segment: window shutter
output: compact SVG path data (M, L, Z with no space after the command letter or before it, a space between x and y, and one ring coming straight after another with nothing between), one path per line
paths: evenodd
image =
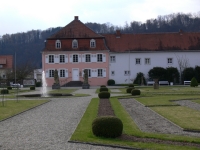
M68 63L68 55L66 53L65 58L65 63Z
M92 73L91 71L91 76L93 77L97 77L97 69L91 69Z
M91 54L91 62L97 62L97 59L96 54Z
M81 62L81 54L78 54L78 62Z
M55 63L59 63L59 55L54 55L54 59Z
M66 69L65 72L65 77L68 77L68 69Z
M82 54L82 62L86 62L85 61L86 57L85 59L85 54Z
M73 59L73 55L71 54L70 54L70 61L71 63Z
M45 63L49 63L49 56L47 55L45 55Z
M45 73L46 78L50 77L49 76L49 70L46 70Z
M103 77L106 77L106 69L103 69Z
M106 62L106 54L103 54L103 62Z

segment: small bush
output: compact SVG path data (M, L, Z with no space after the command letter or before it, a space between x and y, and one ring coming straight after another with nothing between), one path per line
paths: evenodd
M193 77L190 84L191 87L195 87L198 86L198 83L195 77Z
M7 89L8 90L12 90L12 87L8 86Z
M40 82L36 82L36 87L41 87L42 85L42 83Z
M102 116L104 117L99 117L94 120L92 124L92 131L95 136L110 138L114 138L120 136L122 133L123 128L123 124L122 122L119 118L111 116Z
M129 84L129 87L134 87L134 84Z
M103 87L107 87L104 85L99 86L102 88Z
M103 91L99 93L98 96L100 98L110 98L110 93L107 91Z
M1 94L9 94L9 93L8 89L2 89L1 92Z
M108 88L104 87L101 87L99 91L101 92L104 91L108 91Z
M136 88L133 87L130 87L126 89L127 94L128 93L131 93L132 90Z
M30 89L31 90L35 90L35 86L31 86Z
M133 96L136 95L140 95L141 94L140 90L136 89L133 89L131 92L131 93Z
M107 82L107 85L115 85L115 80L111 79L110 78Z

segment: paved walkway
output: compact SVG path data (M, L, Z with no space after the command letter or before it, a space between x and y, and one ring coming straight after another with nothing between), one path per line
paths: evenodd
M51 98L52 101L48 103L31 110L9 119L4 121L0 122L0 150L79 150L114 150L112 149L118 150L118 148L105 147L101 146L94 146L86 144L69 143L68 141L75 130L90 101L92 97L97 97L97 94L95 94L96 89L80 89L75 92L78 93L86 93L92 95L87 97L65 98Z

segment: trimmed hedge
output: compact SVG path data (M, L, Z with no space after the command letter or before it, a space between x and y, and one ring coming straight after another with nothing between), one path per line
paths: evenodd
M110 93L107 91L103 91L99 93L98 96L100 98L110 98Z
M8 86L7 89L8 90L12 90L12 87Z
M134 87L134 84L129 84L129 87Z
M2 89L1 92L1 94L9 94L9 93L8 89Z
M132 90L136 88L133 87L130 87L126 89L127 94L128 93L131 93Z
M111 79L110 78L107 82L107 85L115 85L115 80Z
M102 116L104 117L99 117L94 120L93 119L92 126L92 131L95 136L102 137L111 138L115 138L121 135L123 130L123 125L122 121L118 118L113 116Z
M35 90L35 86L31 86L30 89L31 90Z
M105 87L107 87L105 85L101 85L100 88Z
M106 87L102 87L98 90L101 92L104 91L108 91L108 88Z
M136 95L140 95L141 94L140 90L136 89L133 89L131 92L131 93L133 96Z

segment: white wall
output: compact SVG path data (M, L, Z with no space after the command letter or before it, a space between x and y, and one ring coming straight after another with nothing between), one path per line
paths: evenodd
M115 56L116 60L114 63L110 62L109 78L115 80L116 84L127 83L132 83L136 76L138 72L140 72L144 73L146 80L148 77L148 71L154 67L164 67L162 68L171 67L177 67L178 71L179 70L179 66L177 60L177 56L186 59L188 59L189 63L189 67L195 67L196 65L200 66L200 51L189 51L181 52L175 51L177 52L173 52L167 51L169 52L145 52L117 53L110 53L110 56ZM131 72L130 76L125 76L124 73L125 70L129 70L132 71ZM167 61L168 57L173 59L173 63L168 65ZM136 64L135 65L136 58L140 58L141 62L141 64L140 65ZM150 58L150 65L145 64L145 58ZM113 71L116 73L113 75L111 75L111 71ZM130 65L130 69L129 68Z

